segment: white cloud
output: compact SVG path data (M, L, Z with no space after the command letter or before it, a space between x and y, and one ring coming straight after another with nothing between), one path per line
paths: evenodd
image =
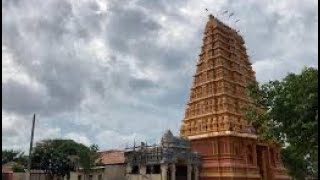
M104 144L104 148L111 148L120 149L133 146L133 143L136 142L136 143L145 142L147 141L147 139L146 135L138 134L135 133L131 134L124 134L114 131L102 131L101 133L97 134L97 138L96 136L97 141L100 144Z
M83 144L87 146L90 146L92 144L88 138L86 137L87 136L79 133L71 132L72 133L67 133L65 136L65 138L74 140L75 141Z
M22 150L26 152L29 148L31 135L32 115L28 116L23 116L10 113L2 111L2 140L3 144L2 149L17 149ZM41 122L43 119L39 120L36 116L35 130L34 131L34 141L35 143L42 140L47 139L61 138L61 132L60 128L54 127L49 127L45 124Z
M169 128L177 134L189 94L196 63L202 42L204 26L208 19L206 9L239 30L244 37L258 80L262 82L283 78L288 72L299 72L305 66L317 67L318 45L318 19L317 2L312 0L304 2L298 0L274 1L259 1L251 0L246 2L221 0L207 0L203 1L193 0L184 1L174 0L169 4L162 0L156 1L143 0L131 1L110 1L92 0L80 1L74 0L50 1L22 0L18 2L4 0L3 4L4 16L3 20L2 63L3 115L2 113L3 148L28 148L30 125L32 113L36 112L39 117L37 124L35 137L37 141L46 138L71 138L85 144L97 143L101 148L116 148L138 141L157 142L164 130ZM235 26L232 18L222 17L221 12L226 9L233 12L241 21Z

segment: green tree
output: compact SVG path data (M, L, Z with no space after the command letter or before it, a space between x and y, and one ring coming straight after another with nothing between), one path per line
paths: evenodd
M25 172L25 167L23 165L19 164L14 164L12 167L12 171L15 172Z
M79 156L79 164L83 169L84 174L86 179L88 175L92 171L92 167L93 167L97 164L98 154L98 147L97 145L93 145L88 149L84 149L80 151Z
M27 164L27 155L26 157L22 151L14 150L10 149L12 150L2 150L2 164L4 164L12 161L13 162L19 163L20 164L24 166L28 165Z
M258 133L263 140L274 141L282 143L285 147L282 153L283 160L286 166L289 170L291 176L297 179L304 179L307 177L317 177L318 171L318 141L317 143L318 135L318 70L313 68L306 68L299 74L288 74L282 81L271 81L260 86L257 84L252 84L249 88L249 94L253 101L253 105L247 107L247 118L257 130Z
M33 151L33 155L32 166L33 168L40 169L45 171L49 179L53 179L55 177L60 177L69 176L71 170L76 170L78 167L83 165L82 162L86 162L85 159L90 159L92 154L85 152L91 152L91 148L84 145L71 140L57 139L52 140L45 140L37 143ZM90 164L89 168L91 169L94 164Z

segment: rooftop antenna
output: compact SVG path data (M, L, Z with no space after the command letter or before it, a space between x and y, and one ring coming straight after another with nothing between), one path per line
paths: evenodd
M230 20L230 18L234 16L234 12L231 12L228 16L228 20ZM229 25L231 28L233 26L232 21L231 21Z
M233 12L231 13L230 13L228 18L229 18L235 15L234 14Z
M226 10L221 13L222 18L224 18L224 16L230 11Z
M205 11L208 12L208 15L217 15L218 19L219 17L218 18L219 14L217 13L211 13L209 9L208 11L208 8L205 8ZM207 18L207 17L206 16L206 18Z
M211 14L208 9L209 8L205 8L205 10L207 13L207 15L210 15ZM206 16L206 18L207 18L207 17Z
M234 24L235 24L235 29L237 29L237 23L241 20L237 19ZM237 33L241 32L239 31L241 30L236 30Z

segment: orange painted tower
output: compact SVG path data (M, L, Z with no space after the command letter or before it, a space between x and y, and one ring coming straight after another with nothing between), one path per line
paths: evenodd
M270 180L277 179L289 179L280 158L280 148L279 146L258 142L254 128L248 124L244 117L243 107L251 102L246 93L246 88L249 83L255 81L255 73L252 69L245 47L243 38L233 29L227 26L210 14L204 33L203 44L199 58L189 101L187 105L184 119L181 128L181 136L191 140L193 151L197 151L202 157L202 165L200 175L200 180L255 179L266 179Z

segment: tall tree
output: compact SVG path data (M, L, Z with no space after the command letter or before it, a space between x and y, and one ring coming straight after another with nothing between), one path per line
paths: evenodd
M91 152L91 148L84 145L71 140L57 139L52 140L45 140L37 143L33 151L33 158L32 162L33 164L33 168L44 170L48 176L49 180L55 177L60 177L69 176L71 170L75 170L79 165L82 166L81 162L85 161L82 159L90 159L94 152L90 153L83 153L86 152ZM91 169L93 165L88 167Z
M285 147L282 154L283 159L290 172L291 176L297 179L304 179L307 177L317 177L318 171L318 141L317 143L318 135L318 70L314 68L306 68L299 74L288 74L282 81L271 81L260 86L256 84L251 85L249 89L249 94L253 100L253 106L249 106L247 109L247 118L257 130L261 138L265 140L276 141L282 143Z
M89 149L84 149L80 151L79 156L79 164L83 169L84 174L86 179L88 175L92 170L92 166L93 167L97 164L98 154L98 146L96 145L91 145Z

